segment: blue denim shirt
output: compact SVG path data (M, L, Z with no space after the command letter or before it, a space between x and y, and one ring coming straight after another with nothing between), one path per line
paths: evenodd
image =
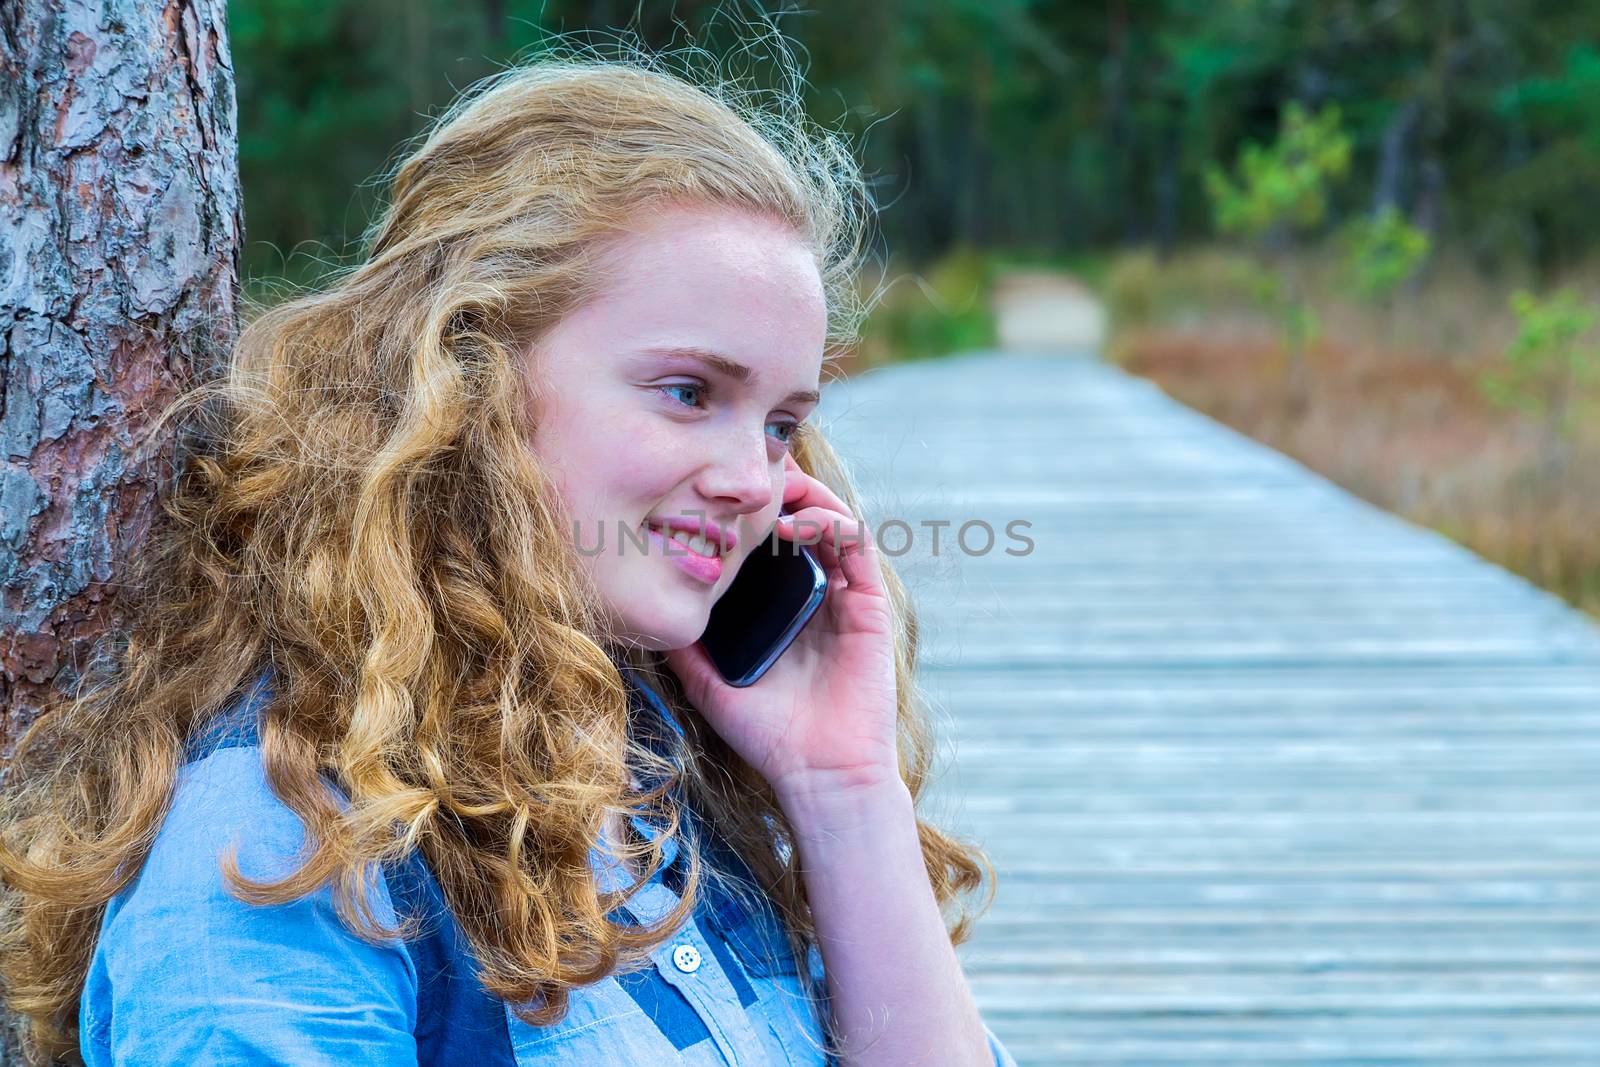
M702 893L696 913L653 953L649 967L572 990L567 1017L550 1027L531 1027L477 981L475 957L420 852L369 876L366 897L377 918L393 924L398 910L425 916L420 934L374 946L353 935L336 916L330 885L291 903L259 907L238 900L226 891L217 858L236 841L241 873L254 878L287 874L305 842L303 823L268 787L257 744L256 715L271 693L265 673L244 697L190 745L173 802L140 874L105 910L80 1004L80 1049L86 1065L412 1065L518 1067L551 1064L824 1064L816 1015L800 996L800 978L776 914L712 890ZM684 866L669 840L662 870L621 909L623 921L652 922L676 904ZM680 729L656 694L628 671L634 714ZM597 847L590 856L602 885L609 888L630 882L608 853ZM996 1064L1014 1067L1014 1061L986 1026ZM821 979L821 955L813 948L806 964ZM654 837L649 822L636 817L634 826ZM348 800L333 782L327 784L341 805Z

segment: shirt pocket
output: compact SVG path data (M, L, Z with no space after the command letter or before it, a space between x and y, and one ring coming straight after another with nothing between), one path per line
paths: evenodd
M809 1002L782 923L770 905L756 905L721 894L714 888L708 896L706 916L713 935L721 937L755 988L759 999L751 1010L767 1028L789 1065L822 1065L836 1062L823 1054L821 1018L827 1017L825 974L820 953L813 945L807 955L808 970L817 983L816 996L822 998L822 1004Z
M645 1010L651 994L636 992L647 986L662 996L659 987L666 986L653 965L627 976L611 976L592 986L571 990L568 1014L553 1026L535 1027L517 1017L508 1004L505 1011L516 1067L546 1067L557 1064L675 1064L690 1067L728 1067L712 1039L678 1029L687 1021L679 1012L688 1011L694 1020L690 1027L705 1025L689 1004L656 1005L653 1015ZM632 984L636 991L631 994L625 983Z
M821 1020L827 1017L828 1008L820 953L813 947L807 957L811 972L817 982L817 995L822 1003L809 1002L791 956L787 967L780 972L759 979L760 999L758 1009L791 1067L819 1067L836 1064L838 1059L826 1055L823 1046L824 1037Z
M746 974L763 978L797 974L797 968L782 922L770 905L731 895L720 886L708 885L705 890L704 915L708 923L733 951Z

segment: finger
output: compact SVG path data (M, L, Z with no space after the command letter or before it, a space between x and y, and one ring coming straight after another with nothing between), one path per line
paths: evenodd
M806 507L818 506L832 509L846 515L851 514L851 509L828 487L818 479L802 470L790 455L787 459L783 501L792 513Z
M847 527L841 528L840 537L836 545L839 562L850 588L886 594L879 563L877 550L868 524L856 519Z
M804 516L806 521L800 525L791 527L804 542L812 547L827 570L830 581L844 580L848 583L848 578L840 568L840 560L834 536L822 537L824 533L832 535L850 528L857 521L850 510L839 503L837 497L819 482L800 472L798 478L809 480L810 490L795 490L796 503L788 508L791 516Z
M830 579L842 579L836 547L829 536L833 524L845 522L846 517L835 511L818 507L804 508L790 515L779 516L775 528L776 535L810 548L828 572Z
M791 540L800 540L813 546L824 565L832 572L837 571L851 588L884 592L876 547L867 524L846 514L823 508L807 508L779 522L780 534Z

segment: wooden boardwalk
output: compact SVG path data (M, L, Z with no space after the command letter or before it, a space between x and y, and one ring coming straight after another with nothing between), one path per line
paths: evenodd
M1438 536L1370 507L1289 460L1168 399L1154 387L1091 358L982 354L882 369L827 386L821 415L865 489L873 522L900 517L916 534L897 564L917 595L928 630L923 678L946 718L947 765L934 810L985 844L1001 875L998 898L962 955L986 1018L1023 1064L1232 1065L1600 1065L1600 629L1562 603ZM1031 554L1006 555L1010 520L1030 522ZM986 520L999 538L986 555L980 526L968 530L969 554L952 545L958 526ZM924 521L947 520L936 557ZM886 549L905 545L904 531L885 529Z

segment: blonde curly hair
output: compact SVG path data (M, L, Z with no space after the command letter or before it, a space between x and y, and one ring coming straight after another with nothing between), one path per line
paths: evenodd
M816 939L783 813L770 790L689 707L658 657L616 649L553 503L552 486L527 446L529 400L522 361L530 343L595 289L597 255L642 207L668 199L733 205L784 221L812 247L828 298L830 347L850 344L865 310L857 284L872 204L842 139L805 119L792 63L785 87L760 93L671 71L664 57L553 50L469 89L393 170L391 197L367 235L366 256L317 290L253 312L218 380L199 385L173 409L193 443L128 593L133 624L76 691L43 712L16 746L0 819L0 971L9 1007L27 1017L27 1054L39 1061L76 1050L77 1006L105 904L137 876L170 803L186 744L270 665L274 681L259 737L269 783L317 843L304 865L279 881L251 882L225 861L226 879L240 898L262 904L294 901L333 879L341 919L363 939L395 937L364 905L368 869L422 851L480 963L482 983L536 1026L563 1016L571 990L642 958L690 914L709 866L694 853L679 907L652 927L621 926L607 918L619 900L598 890L587 859L603 822L616 813L655 812L668 829L662 839L631 838L624 859L653 874L680 823L677 797L720 832L780 915L799 960ZM916 684L917 621L902 584L884 560L897 633L902 772L914 798L922 794L934 747ZM624 663L651 680L685 728L687 742L672 765L629 738ZM983 852L921 822L924 861L941 906L993 879ZM845 467L814 426L793 438L796 461L858 509ZM636 789L629 769L673 769L660 786ZM319 783L328 773L348 789L343 810ZM951 923L958 944L984 902Z

